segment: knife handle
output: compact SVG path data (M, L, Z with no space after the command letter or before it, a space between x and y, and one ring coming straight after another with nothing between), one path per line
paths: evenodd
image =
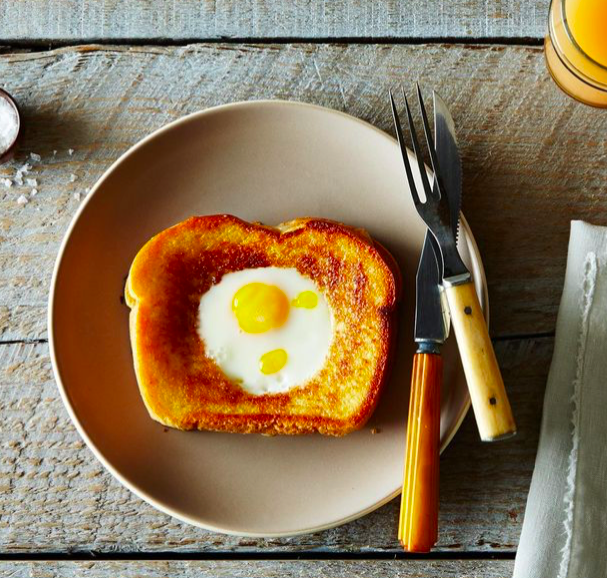
M428 552L437 541L438 533L438 507L440 412L440 396L443 363L441 355L434 353L416 353L414 357L408 420L404 474L398 536L403 548L410 552Z
M516 427L510 405L482 311L473 282L469 281L462 284L449 285L445 282L445 288L453 325L455 332L480 436L483 441L494 441L515 435Z

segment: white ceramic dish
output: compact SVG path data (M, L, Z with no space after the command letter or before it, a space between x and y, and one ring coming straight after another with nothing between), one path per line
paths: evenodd
M409 198L398 145L391 137L360 120L328 109L296 103L269 101L226 105L190 115L155 132L128 151L99 180L73 220L60 250L53 278L49 310L49 334L54 372L64 401L77 429L97 457L118 480L155 507L191 524L220 532L254 536L282 536L318 531L350 521L373 510L395 497L400 492L411 362L415 271L425 230ZM194 214L231 213L245 219L274 224L301 216L327 217L366 229L392 252L403 271L404 287L396 365L373 418L364 429L339 440L320 436L270 437L168 430L150 419L140 398L132 365L128 331L128 310L121 300L124 280L136 252L153 234ZM444 346L445 370L441 412L441 441L443 449L456 432L469 406L469 397L453 338ZM470 230L464 220L460 240L462 254L475 275L477 291L487 312L486 286L481 261Z

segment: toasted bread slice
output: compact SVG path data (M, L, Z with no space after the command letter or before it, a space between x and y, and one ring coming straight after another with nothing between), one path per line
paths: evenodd
M332 435L344 435L363 426L374 410L386 377L395 333L395 307L400 288L398 268L388 252L375 244L365 232L323 219L300 219L272 227L249 223L228 214L191 218L156 235L138 253L132 265L126 286L126 301L131 308L130 329L135 368L141 394L151 417L165 425L185 430L200 429L230 432L276 434L301 434L315 432ZM334 334L324 366L309 382L279 394L252 395L230 381L212 359L205 354L205 346L197 332L197 314L201 296L225 274L244 269L270 266L292 268L312 279L323 293L332 311Z

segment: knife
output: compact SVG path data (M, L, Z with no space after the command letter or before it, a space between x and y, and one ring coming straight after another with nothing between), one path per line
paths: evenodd
M411 193L417 210L437 242L440 253L439 266L453 324L480 435L483 441L493 441L514 435L516 428L499 368L471 275L459 255L453 230L450 201L448 191L457 185L445 179L435 151L430 139L430 131L419 85L417 91L423 124L435 178L435 190L431 189L426 175L421 152L408 103L404 94L408 121L421 179L426 198L424 203L420 200L408 157L394 100L391 94L391 101L397 133ZM448 123L443 146L446 156L452 163L459 162L459 154L452 127Z
M473 407L481 436L484 441L492 441L509 437L517 432L509 403L478 300L472 279L468 283L464 283L459 290L461 299L472 292L475 304L467 305L458 299L457 283L446 291L449 305L460 303L460 307L456 309L453 321L460 349L468 350L468 356L461 350L464 366L469 385ZM455 127L453 119L448 108L440 96L434 90L433 95L435 130L435 147L438 164L449 206L453 236L457 243L457 237L461 203L462 180L461 161L455 133ZM478 310L478 323L471 323L474 311L470 312L468 308ZM480 363L476 364L464 362L476 360ZM481 388L474 387L482 379ZM484 339L489 343L485 346L481 344ZM471 339L466 339L469 331ZM500 402L500 408L496 407Z
M435 150L442 176L445 184L446 192L449 203L451 226L456 242L458 238L462 191L462 166L456 139L454 122L451 114L446 104L437 92L433 90L433 97ZM437 259L440 259L440 252L436 246ZM436 178L432 186L437 187Z

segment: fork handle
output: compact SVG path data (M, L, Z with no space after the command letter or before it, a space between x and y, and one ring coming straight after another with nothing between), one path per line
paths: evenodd
M404 549L410 552L428 552L437 541L438 533L438 507L440 412L440 393L442 378L442 357L435 353L416 353L414 357L407 431L406 452L398 537Z
M469 280L461 284L450 285L445 282L445 288L453 325L466 377L475 416L481 439L485 441L495 441L516 434L516 427L502 378L473 282Z

